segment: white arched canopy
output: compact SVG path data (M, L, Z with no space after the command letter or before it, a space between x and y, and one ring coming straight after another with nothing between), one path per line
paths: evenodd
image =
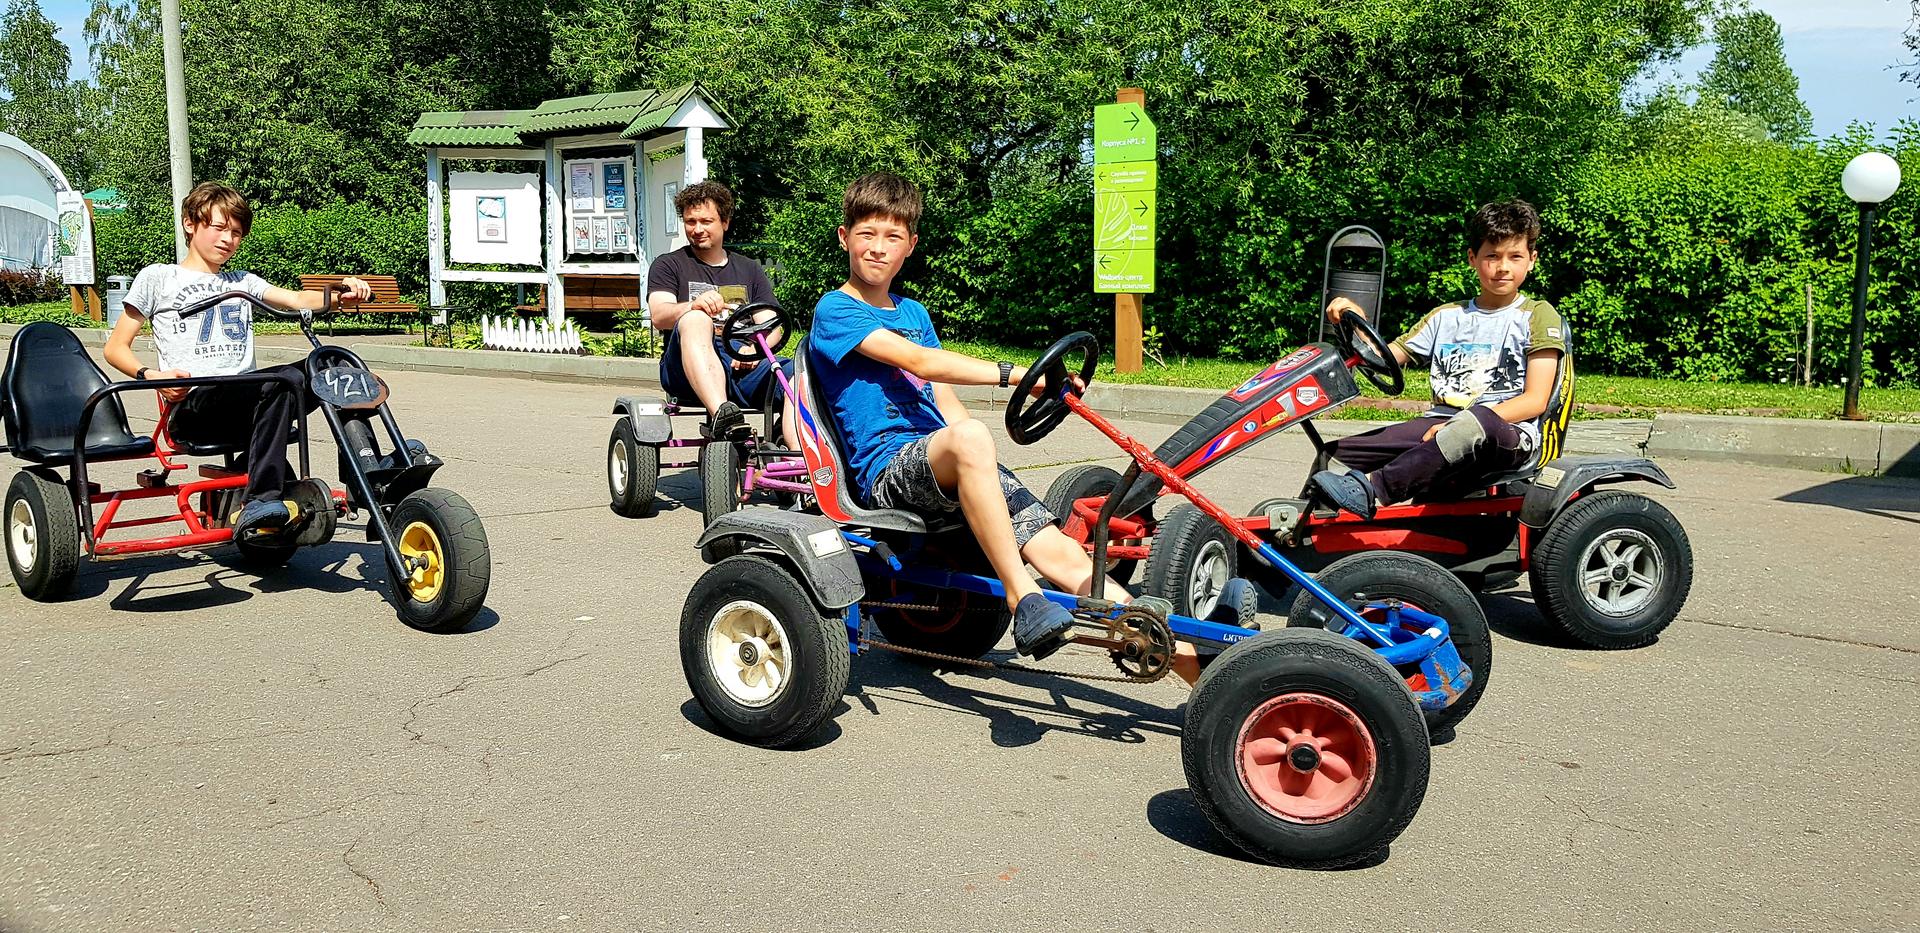
M71 201L75 195L64 174L52 160L17 137L0 132L0 268L45 268L54 264L61 212L62 193Z

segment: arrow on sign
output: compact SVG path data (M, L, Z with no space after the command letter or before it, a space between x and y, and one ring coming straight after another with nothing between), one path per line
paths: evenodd
M1108 266L1111 260L1110 256L1104 254L1099 257L1098 263L1101 268L1104 269Z
M1128 113L1126 123L1127 127L1131 130L1137 128L1139 121L1139 113L1136 111Z
M1136 214L1140 215L1144 215L1148 209L1148 207L1144 200L1139 202L1136 208Z

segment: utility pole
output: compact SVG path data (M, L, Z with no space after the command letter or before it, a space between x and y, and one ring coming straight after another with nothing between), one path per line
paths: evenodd
M161 9L168 132L176 251L176 261L184 261L187 255L186 235L179 221L181 204L194 183L191 162L185 89L180 0L161 0Z

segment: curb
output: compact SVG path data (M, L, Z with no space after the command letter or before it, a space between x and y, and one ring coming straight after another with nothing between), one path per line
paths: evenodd
M1655 417L1646 447L1650 455L1853 473L1920 477L1920 425L1675 413Z

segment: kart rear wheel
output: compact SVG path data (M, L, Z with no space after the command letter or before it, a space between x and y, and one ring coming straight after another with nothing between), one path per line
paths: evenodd
M1119 485L1120 474L1108 467L1095 464L1070 467L1050 484L1043 499L1044 503L1060 522L1063 530L1071 516L1073 503L1079 499L1106 495ZM1109 576L1117 582L1124 584L1131 583L1137 569L1138 561L1132 560L1110 561ZM1152 525L1152 507L1148 505L1137 517ZM1091 541L1091 528L1086 537L1080 540L1083 544Z
M982 658L996 647L1011 626L1012 616L1001 599L970 592L921 589L891 581L886 586L873 586L870 580L869 593L886 594L876 601L937 606L933 610L884 607L869 610L876 625L889 644L969 659Z
M1174 613L1194 618L1206 618L1217 605L1222 587L1238 572L1238 543L1217 521L1190 503L1181 503L1159 524L1146 567L1145 593L1171 600Z
M1649 497L1620 490L1607 490L1584 495L1553 519L1530 556L1530 581L1536 603L1544 616L1581 644L1600 649L1627 649L1651 643L1677 616L1690 590L1693 571L1692 553L1686 533L1672 513Z
M412 628L434 632L455 630L467 624L482 607L490 585L490 557L488 540L480 518L464 498L448 490L428 487L407 495L387 518L403 556L416 564L408 575L393 574L391 593L400 619Z
M69 592L76 574L81 550L80 532L70 489L51 471L37 466L17 472L10 483L4 502L4 541L9 568L20 591L30 599L43 602L57 600Z
M1233 644L1204 670L1189 701L1181 742L1184 771L1197 802L1215 828L1247 853L1277 865L1296 868L1335 868L1365 860L1382 850L1407 827L1422 803L1429 776L1431 754L1426 727L1397 673L1377 656L1350 640L1325 630L1284 629Z
M1489 684L1493 655L1491 633L1484 611L1471 589L1436 563L1417 555L1389 551L1359 552L1339 559L1315 575L1316 582L1354 606L1368 600L1398 599L1408 606L1446 619L1452 642L1474 678L1465 693L1444 709L1424 711L1429 729L1437 734L1463 720L1480 700ZM1317 628L1340 632L1346 624L1311 594L1302 589L1288 615L1288 627ZM1401 672L1411 688L1427 689L1424 675L1415 668ZM1372 622L1385 623L1385 609L1363 610L1362 616Z
M846 624L822 611L809 596L807 588L786 566L762 554L739 554L711 566L693 585L684 607L680 627L680 652L684 675L697 703L720 731L745 743L780 748L798 743L817 731L840 701L851 674Z
M628 517L641 517L651 512L654 506L659 472L659 450L654 446L640 444L636 439L630 419L622 417L612 430L608 448L608 481L610 492L610 506L615 513Z

